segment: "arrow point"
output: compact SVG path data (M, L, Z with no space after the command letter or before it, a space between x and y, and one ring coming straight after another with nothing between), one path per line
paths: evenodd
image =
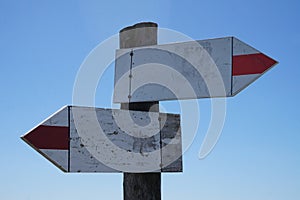
M36 149L49 149L64 150L68 150L69 148L69 128L67 127L51 126L40 125L25 135L21 137L21 138L31 146Z
M258 57L256 58L258 63L262 66L264 66L264 71L262 73L266 72L268 70L278 63L278 62L264 54L260 54L256 56Z
M68 171L68 167L69 137L69 127L50 126L44 125L39 125L21 138L23 140L33 148L40 153L51 162L63 171L66 172Z
M234 76L245 75L258 74L262 74L274 66L278 62L273 59L262 53L254 53L256 54L251 54L237 55L233 56L232 75Z

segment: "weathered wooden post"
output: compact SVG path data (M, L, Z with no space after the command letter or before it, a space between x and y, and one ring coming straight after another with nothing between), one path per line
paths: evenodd
M123 184L123 190L124 200L161 200L161 173L124 173ZM150 22L142 22L129 27L122 29L119 34L120 40L120 48L130 48L144 46L153 45L157 45L157 24ZM142 111L149 111L151 107L151 112L159 112L159 104L158 100L153 102L124 103L121 104L121 109L135 110Z

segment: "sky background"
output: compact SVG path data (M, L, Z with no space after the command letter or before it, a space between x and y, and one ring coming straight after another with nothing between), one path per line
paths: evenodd
M210 100L199 100L201 115L198 133L190 148L184 153L184 172L176 174L163 174L162 187L163 200L195 199L224 200L275 200L300 199L300 112L299 105L300 67L299 62L300 48L300 2L296 0L275 1L265 0L255 0L249 1L235 0L219 1L215 0L205 1L165 1L161 0L143 1L98 1L94 0L88 1L79 0L69 1L31 1L0 0L0 91L1 129L0 134L2 141L0 148L1 161L0 170L0 200L41 200L122 199L122 174L65 174L18 138L67 103L72 104L73 85L81 63L91 50L102 41L117 33L122 28L143 21L152 21L158 23L160 27L178 31L196 39L204 39L228 36L234 36L256 48L279 61L279 64L235 97L227 100L227 111L225 124L220 139L212 152L203 161L198 158L199 150L210 122ZM110 99L113 85L113 65L108 69L99 85L95 99L97 107L111 107ZM170 111L176 112L178 108L176 103L166 102L162 104ZM183 130L183 135L188 133L188 128Z

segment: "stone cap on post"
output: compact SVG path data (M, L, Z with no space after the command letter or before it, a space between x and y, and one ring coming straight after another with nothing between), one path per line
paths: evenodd
M122 29L119 33L120 40L120 48L130 48L143 46L156 45L157 43L157 31L158 25L157 23L149 22L142 22Z

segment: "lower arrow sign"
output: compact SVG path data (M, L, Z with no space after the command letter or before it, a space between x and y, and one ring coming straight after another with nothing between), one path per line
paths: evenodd
M176 114L169 114L150 112L119 110L83 107L66 106L61 109L22 137L22 139L62 170L66 172L182 172L182 161L181 156L182 152L181 145L180 116Z

